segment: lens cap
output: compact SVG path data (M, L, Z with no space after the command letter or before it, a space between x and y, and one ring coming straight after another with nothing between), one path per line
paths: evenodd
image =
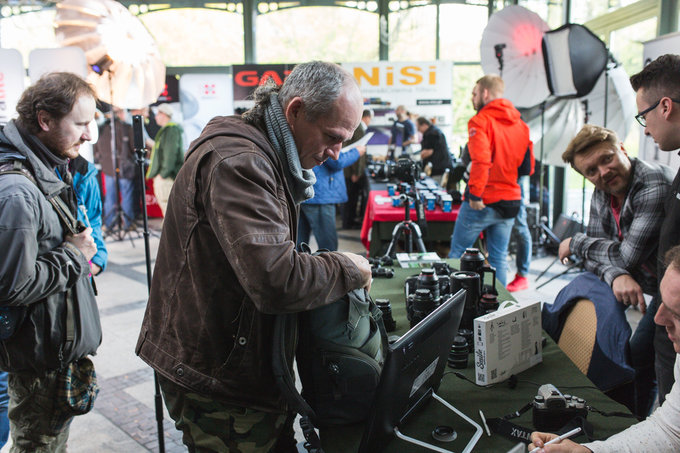
M432 433L432 436L435 440L443 442L449 442L454 441L457 437L457 433L452 427L444 425L440 425L435 428Z

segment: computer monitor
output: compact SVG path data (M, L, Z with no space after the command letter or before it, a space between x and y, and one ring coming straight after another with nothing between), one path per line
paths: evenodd
M395 434L395 427L399 427L415 410L429 400L440 384L454 338L457 334L465 302L465 290L460 290L394 343L389 348L358 453L375 453L381 451Z

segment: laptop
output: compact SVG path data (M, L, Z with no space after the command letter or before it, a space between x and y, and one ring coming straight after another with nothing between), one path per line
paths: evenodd
M465 302L465 290L461 290L449 298L429 315L390 346L386 356L385 362L358 453L375 453L381 451L396 433L395 429L404 423L414 411L428 401L439 387L447 362L448 355L454 338L457 334Z

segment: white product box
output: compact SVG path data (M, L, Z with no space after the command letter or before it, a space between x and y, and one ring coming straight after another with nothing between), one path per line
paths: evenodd
M542 358L542 343L541 306L540 302L529 302L510 306L474 319L474 334L476 383L480 385L487 385L502 381L541 362Z

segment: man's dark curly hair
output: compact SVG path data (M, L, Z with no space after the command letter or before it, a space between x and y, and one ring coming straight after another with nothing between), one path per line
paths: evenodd
M38 120L38 112L42 110L50 114L55 120L59 121L71 112L75 103L81 95L88 95L97 98L94 88L82 78L74 74L65 72L54 72L43 75L34 85L27 88L22 94L16 107L19 123L34 135L40 131Z
M649 63L642 71L630 77L630 82L633 88L636 92L643 88L648 102L655 102L658 98L666 96L676 98L680 97L680 56L672 54L666 54Z

